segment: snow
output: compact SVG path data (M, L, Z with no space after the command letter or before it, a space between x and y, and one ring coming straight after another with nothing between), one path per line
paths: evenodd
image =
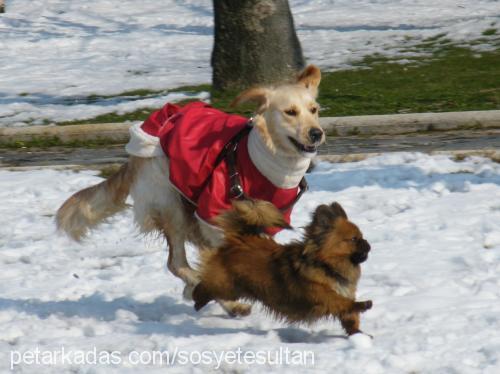
M155 237L142 237L135 228L130 210L114 217L97 229L84 243L75 243L55 232L54 217L57 207L75 191L103 180L92 170L77 172L45 169L25 171L0 171L0 372L45 373L163 373L167 367L174 373L228 372L449 373L499 373L500 367L500 164L476 156L459 162L445 156L432 156L416 153L394 153L345 164L322 163L307 177L311 188L295 207L291 222L298 229L278 235L280 242L296 238L319 203L339 201L374 248L364 266L357 297L374 301L374 308L362 315L362 329L367 333L346 338L337 322L323 322L308 326L287 326L270 318L257 305L249 318L228 318L216 304L199 313L182 297L183 283L166 271L165 242ZM175 87L209 82L213 19L211 0L116 1L6 0L7 13L0 15L0 126L21 126L90 118L112 112L125 113L186 98L190 93L168 92ZM351 68L352 62L374 52L406 59L415 52L401 52L425 38L443 34L453 41L465 44L480 37L484 30L498 25L499 1L405 0L290 0L296 26L307 60L329 70ZM290 353L302 353L306 366L278 361ZM231 360L235 354L265 357L252 364ZM158 91L145 96L116 96L138 88ZM151 362L153 352L168 353L172 362ZM189 258L196 263L197 251L189 247ZM487 43L473 47L479 50L489 48ZM134 354L140 355L141 363L133 362Z
M166 101L179 99L179 95L173 96L167 90L184 85L207 83L211 81L210 56L213 39L212 1L206 0L173 1L141 0L140 5L134 0L111 1L107 0L68 1L54 0L7 0L6 5L7 12L0 15L0 126L21 126L90 118L110 112L129 112L143 108L155 107ZM499 11L498 0L457 1L453 0L324 0L320 1L290 0L291 8L294 15L296 28L308 61L329 69L349 68L353 62L368 54L379 53L390 56L408 57L416 53L400 51L426 38L442 34L453 41L464 43L478 38L484 30L498 24ZM148 97L115 97L115 95L138 89L161 91ZM488 43L474 48L489 48Z
M81 245L55 233L54 220L55 209L72 193L101 180L94 171L71 172L45 169L19 172L0 170L0 370L7 373L16 354L37 350L46 355L54 351L116 353L122 361L116 364L86 365L66 362L55 365L18 364L14 369L24 373L161 373L167 367L175 373L222 371L260 373L268 372L405 373L499 373L500 367L500 165L486 159L474 157L456 161L446 156L433 156L416 153L396 153L374 157L360 162L337 164L321 163L307 177L311 188L295 207L292 219L296 231L279 234L278 240L287 241L300 235L300 227L308 222L310 214L319 203L339 201L371 244L372 249L359 284L358 299L373 299L374 308L362 315L362 329L367 334L345 338L338 322L322 322L309 326L288 326L273 320L257 307L249 317L228 318L216 304L199 313L194 311L190 302L182 300L182 282L166 272L165 244L158 238L140 236L134 227L130 210L116 216L100 227ZM250 364L224 361L195 365L180 361L181 353L191 353L191 361L198 362L200 351L218 354L240 352L312 352L315 361L306 365ZM153 351L178 352L178 361L170 364L135 364L125 361L131 352L141 352L145 361ZM197 252L191 247L188 255L195 262Z

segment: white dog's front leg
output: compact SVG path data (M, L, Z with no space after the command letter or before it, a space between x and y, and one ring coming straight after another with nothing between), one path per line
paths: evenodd
M186 285L186 288L193 289L199 281L198 273L193 269L190 266L187 260L185 248L185 238L181 235L164 232L168 243L168 252L169 250L167 265L168 269L176 276L183 280ZM185 291L185 297L191 298L189 292L187 295Z

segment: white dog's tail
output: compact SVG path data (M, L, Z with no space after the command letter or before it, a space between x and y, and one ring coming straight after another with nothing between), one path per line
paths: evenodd
M126 208L125 202L131 186L143 161L149 158L164 155L158 138L144 132L140 123L129 127L130 139L125 148L130 157L128 163L122 166L118 172L110 177L105 181L80 191L71 196L58 210L56 218L58 228L77 241L81 240L89 230L97 225L107 218Z
M98 184L79 191L66 200L58 210L56 218L58 228L66 233L75 240L79 241L85 236L89 229L93 228L105 219L124 209L126 206L125 202L135 175L138 163L140 159L132 157L128 163L124 164L117 173L111 176L106 180Z

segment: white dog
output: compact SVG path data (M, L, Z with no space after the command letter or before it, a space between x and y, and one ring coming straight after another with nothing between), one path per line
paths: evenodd
M256 116L251 120L217 111L203 103L189 104L183 108L168 104L142 124L131 128L131 139L126 149L131 156L128 162L115 174L101 183L75 193L58 209L57 226L76 240L80 240L88 230L125 207L126 196L131 195L136 222L143 232L159 231L165 236L169 248L168 269L185 282L188 292L198 283L198 275L186 259L185 242L192 242L200 248L217 245L221 239L220 232L210 219L230 207L230 199L248 196L270 201L283 211L288 221L293 205L305 188L303 177L325 136L319 124L316 98L321 75L317 67L310 65L298 77L296 82L272 87L256 87L245 91L236 98L234 104L251 101L257 104ZM250 311L250 306L236 302L220 301L225 310L232 315L247 315Z

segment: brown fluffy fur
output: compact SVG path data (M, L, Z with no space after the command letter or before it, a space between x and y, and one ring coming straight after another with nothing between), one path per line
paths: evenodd
M348 334L359 333L359 313L371 308L372 301L355 301L356 286L360 275L360 263L366 260L370 248L357 226L350 222L341 206L337 204L319 206L314 213L312 222L306 227L303 240L282 245L262 234L266 227L288 227L281 214L273 205L262 201L238 201L233 203L233 209L218 217L218 225L224 229L225 243L217 249L205 251L202 255L200 284L192 291L197 311L213 299L237 300L241 298L253 301L260 301L271 313L289 322L310 322L327 317L337 317Z

